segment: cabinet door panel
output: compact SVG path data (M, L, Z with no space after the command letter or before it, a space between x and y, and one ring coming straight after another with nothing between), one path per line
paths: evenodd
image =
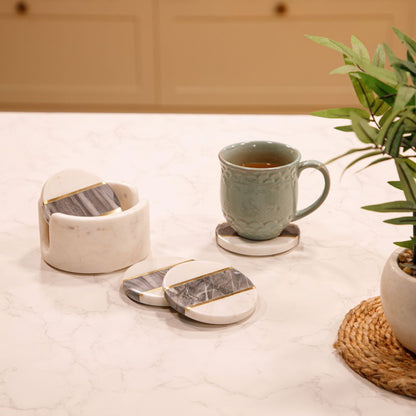
M66 2L62 2L60 11L40 7L29 9L26 15L20 16L0 11L0 53L2 60L0 67L0 103L44 103L85 104L154 103L154 62L151 19L152 11L150 2L147 3L146 15L128 10L121 13L87 9L88 13L72 10L68 12L65 8Z
M347 76L328 75L331 69L343 64L340 54L315 44L306 38L305 33L326 36L349 43L350 34L355 34L374 50L378 42L385 41L399 49L399 44L390 28L395 25L405 31L409 29L409 14L406 10L404 2L393 3L384 1L352 1L345 3L330 1L288 1L286 7L287 11L280 14L275 12L276 3L270 1L212 0L208 2L200 0L160 0L160 25L162 102L166 104L230 106L318 106L356 103Z

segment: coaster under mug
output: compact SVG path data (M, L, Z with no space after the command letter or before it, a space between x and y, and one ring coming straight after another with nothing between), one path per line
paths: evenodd
M300 229L296 224L292 223L287 226L279 236L268 240L250 240L239 236L231 226L227 223L222 223L217 226L215 231L216 235L216 241L219 246L228 251L238 254L249 256L267 256L285 253L298 245L300 240Z

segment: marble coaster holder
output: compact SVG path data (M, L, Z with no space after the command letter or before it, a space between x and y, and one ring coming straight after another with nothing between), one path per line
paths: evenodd
M89 217L72 216L61 213L52 214L48 225L42 211L43 200L39 199L38 206L41 255L43 260L52 266L65 271L76 273L107 273L127 267L142 260L147 257L150 251L149 209L147 200L140 200L136 188L126 184L115 182L108 182L116 194L121 204L122 212L105 216Z

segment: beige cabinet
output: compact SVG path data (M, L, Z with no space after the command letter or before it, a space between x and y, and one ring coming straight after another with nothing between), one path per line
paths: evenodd
M345 76L329 76L329 71L343 62L338 53L319 46L306 38L305 34L323 35L348 43L351 34L355 34L374 50L378 42L385 41L399 50L400 46L391 29L394 25L412 36L415 19L413 0L300 0L6 0L0 1L0 109L109 110L114 111L185 111L300 112L324 107L355 104L354 94Z
M330 70L343 63L340 54L315 44L303 35L308 34L326 36L349 43L351 34L355 34L374 50L378 42L384 41L399 47L391 28L395 26L408 33L413 28L409 1L385 1L287 0L283 2L266 0L159 0L160 38L160 68L161 100L164 105L219 106L284 109L288 110L354 103L354 97L346 76L328 76Z
M0 103L4 106L8 104L39 104L104 105L109 104L115 107L121 104L153 104L155 100L155 80L153 30L153 0L128 1L90 0L86 1L66 0L18 0L0 2Z

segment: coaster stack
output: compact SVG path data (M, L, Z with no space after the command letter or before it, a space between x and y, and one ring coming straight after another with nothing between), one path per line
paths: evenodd
M395 337L385 318L380 297L374 297L362 302L347 314L338 332L338 337L334 346L348 365L356 372L376 385L394 393L410 397L416 398L416 355L405 349Z
M206 324L231 324L242 320L251 315L255 310L257 298L257 291L251 280L242 273L229 265L206 261L200 261L168 257L150 258L129 268L125 273L123 281L123 288L127 296L135 302L156 306L169 306L181 315Z

